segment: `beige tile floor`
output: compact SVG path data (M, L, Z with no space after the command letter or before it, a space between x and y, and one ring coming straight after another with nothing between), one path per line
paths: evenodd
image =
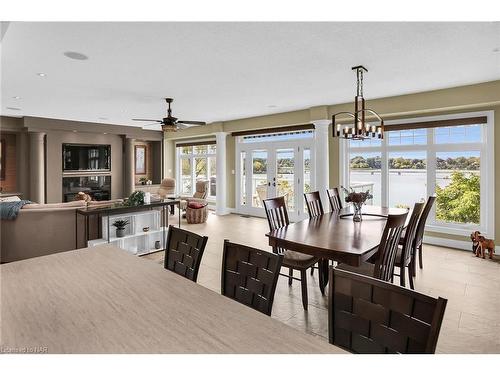
M427 245L424 248L424 270L417 270L416 285L417 291L437 297L440 296L449 299L437 347L437 353L500 353L500 321L497 317L500 311L500 261L496 260L485 260L473 257L471 252ZM220 293L220 273L222 258L222 248L224 239L270 251L265 234L268 230L267 223L263 218L245 218L238 215L217 216L211 213L206 224L189 225L183 220L182 227L209 237L199 273L198 283ZM280 277L276 291L272 316L295 328L327 339L327 297L321 295L318 285L318 276L316 270L313 276L308 275L309 311L303 311L301 300L300 283L295 281L290 288L285 277ZM163 264L163 253L157 253L142 257ZM172 216L172 224L177 221Z

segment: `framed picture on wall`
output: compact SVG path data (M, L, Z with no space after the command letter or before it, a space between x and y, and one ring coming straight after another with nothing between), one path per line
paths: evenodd
M136 145L135 148L135 174L146 174L146 146L144 145Z
M0 180L4 180L5 178L6 154L5 139L1 139L0 142Z

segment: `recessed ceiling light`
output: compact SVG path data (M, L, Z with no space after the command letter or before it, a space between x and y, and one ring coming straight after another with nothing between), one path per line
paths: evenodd
M71 59L78 60L87 60L88 58L89 57L81 53L72 51L67 51L63 53L65 56Z
M109 133L104 132L103 135L107 135Z
M41 77L46 77L46 73L40 72L36 74Z
M18 100L22 98L19 96L13 96L13 100L14 99Z
M78 130L73 130L74 133L78 132L76 131Z
M17 111L19 111L22 109L15 107L6 107L6 109Z
M266 107L271 108L275 108L278 106L276 105L269 105Z
M98 117L98 119L103 120L108 120L108 118L106 117Z

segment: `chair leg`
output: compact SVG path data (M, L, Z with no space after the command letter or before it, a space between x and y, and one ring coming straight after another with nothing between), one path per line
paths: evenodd
M308 308L308 303L307 284L307 274L306 270L301 270L301 281L302 297L302 301L304 310L307 310Z
M400 268L399 276L400 280L400 286L404 287L406 286L405 284L406 268L403 264Z
M419 255L419 265L420 269L423 269L423 264L422 249L422 245L420 245L418 249Z
M413 291L415 289L414 286L413 273L412 275L411 267L408 267L408 270L409 280L410 287Z
M321 294L324 295L325 295L325 284L324 265L325 260L320 260L318 263L318 273L319 275L318 280Z
M314 264L311 268L310 274L311 274L312 277L314 273ZM319 262L318 265L319 267Z
M288 285L290 286L292 285L293 277L292 279L293 275L293 268L289 268L289 272Z

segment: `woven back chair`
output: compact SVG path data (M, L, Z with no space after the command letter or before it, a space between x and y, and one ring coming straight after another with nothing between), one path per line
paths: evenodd
M392 281L398 246L405 223L407 215L407 213L397 215L389 215L382 236L378 251L377 259L375 263L374 273L373 277L381 280L388 281Z
M417 227L415 238L415 243L414 248L416 252L418 249L419 259L419 264L420 268L423 268L422 249L423 237L425 229L426 222L429 214L436 198L436 196L429 196L422 213L419 220Z
M285 199L282 195L281 197L272 198L263 200L263 202L270 230L271 231L281 228L289 224L289 219L286 206ZM273 252L280 254L282 254L286 249L278 248L273 248Z
M201 261L208 239L208 237L199 235L170 225L169 227L167 240L164 259L164 268L174 272L196 283Z
M221 283L221 293L226 296L270 316L272 308L275 291L283 257L272 253L241 245L225 240L224 242Z
M318 191L315 192L305 193L304 196L309 215L310 218L322 215L324 214L323 206L321 200L320 195Z
M330 189L327 189L327 194L329 201L330 207L332 212L336 212L342 209L343 208L338 188L334 188Z
M328 310L329 342L355 353L425 353L430 354L435 352L437 342L446 306L447 300L440 297L436 299L399 286L354 273L337 269L330 267L330 279Z

